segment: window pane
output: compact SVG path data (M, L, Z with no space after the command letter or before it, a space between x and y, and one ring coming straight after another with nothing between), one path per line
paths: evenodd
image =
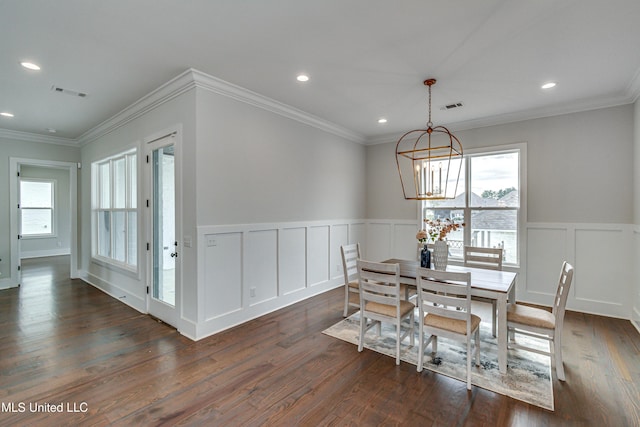
M100 199L99 207L102 208L107 209L111 207L110 198L111 198L110 191L110 162L106 162L99 165L99 189Z
M113 161L113 204L113 208L121 209L125 208L126 194L126 158L121 158Z
M425 218L431 220L441 220L450 219L457 223L464 223L464 210L460 209L452 210L454 209L427 209L425 212ZM446 239L449 245L449 257L462 258L463 256L464 240L464 228L460 227L458 230L450 232L446 237Z
M20 180L20 198L21 207L29 208L33 208L37 207L42 208L53 208L52 193L52 189L53 187L52 182L44 182L28 181Z
M125 219L126 217L125 212L112 212L113 226L113 243L112 258L118 261L125 262L126 248L127 239L126 238L126 228Z
M490 207L494 206L507 207L519 207L519 155L515 152L510 153L502 153L494 155L478 156L471 157L471 187L472 195L470 203L472 207Z
M110 257L110 231L111 227L110 222L110 211L97 211L97 239L98 237L97 254L105 257Z
M127 156L128 163L128 167L129 187L129 201L128 208L137 208L137 173L136 154Z
M134 212L128 212L128 221L127 244L127 262L129 265L136 266L137 264L137 212L133 211Z
M503 261L509 263L516 263L518 242L517 231L517 210L486 210L478 211L476 210L471 212L471 245L483 247L500 247L504 249L503 256Z
M21 219L22 235L36 235L51 234L53 233L52 224L52 209L35 209L21 208Z

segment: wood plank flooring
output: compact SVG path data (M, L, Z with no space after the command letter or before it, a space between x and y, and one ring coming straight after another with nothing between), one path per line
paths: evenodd
M324 335L320 332L342 318L342 289L333 290L198 342L190 341L168 326L139 313L80 280L69 280L67 256L23 261L23 283L20 288L0 291L0 426L104 425L313 426L327 425L504 426L640 426L640 335L629 321L569 312L565 321L565 360L566 382L554 381L556 411L551 412L475 387L468 393L465 383L427 371L417 374L415 366L404 363L397 367L393 359L366 350L359 354L355 346ZM31 411L45 408L64 406L62 413Z

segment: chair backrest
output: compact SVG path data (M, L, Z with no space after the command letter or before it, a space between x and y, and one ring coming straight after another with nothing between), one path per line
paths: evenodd
M566 307L566 303L572 281L574 270L573 266L565 261L564 261L562 266L555 298L553 303L552 312L556 318L556 324L562 321Z
M341 248L341 252L344 278L345 284L355 279L357 275L357 259L360 258L360 246L358 242L354 244L342 245Z
M470 246L464 246L464 262L465 266L497 270L502 270L503 256L503 248L490 248Z
M359 278L361 305L361 309L366 306L368 301L389 305L394 305L399 309L401 292L400 291L400 283L399 264L383 263L372 262L358 259L357 262Z
M467 333L470 334L471 298L471 273L451 272L427 269L425 268L417 268L417 281L418 299L421 315L425 312L439 316L467 321Z

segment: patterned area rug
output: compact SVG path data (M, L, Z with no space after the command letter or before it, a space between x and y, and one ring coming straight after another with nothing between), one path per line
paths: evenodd
M481 325L480 339L481 364L477 368L472 362L472 384L485 389L553 411L554 410L553 387L551 379L550 357L531 352L518 350L509 350L507 374L500 374L498 367L497 346L497 339L491 336L491 325L484 322ZM435 358L431 358L431 347L426 348L424 368L466 382L466 347L464 343L439 337L438 342L438 352ZM395 359L395 327L383 323L381 337L377 337L375 327L366 332L364 347L389 356ZM349 342L357 346L359 334L359 312L356 313L325 330L324 334ZM409 336L401 343L401 360L417 366L418 325L415 326L415 346L410 346ZM547 341L516 335L517 342L548 351L549 345Z

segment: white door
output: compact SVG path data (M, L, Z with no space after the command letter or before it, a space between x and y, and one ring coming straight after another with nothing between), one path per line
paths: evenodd
M177 328L176 291L179 287L177 271L180 263L176 233L176 181L175 177L176 163L176 138L175 133L168 136L158 139L147 144L147 164L150 178L147 190L148 217L149 219L147 233L149 245L148 273L148 310L150 314Z

